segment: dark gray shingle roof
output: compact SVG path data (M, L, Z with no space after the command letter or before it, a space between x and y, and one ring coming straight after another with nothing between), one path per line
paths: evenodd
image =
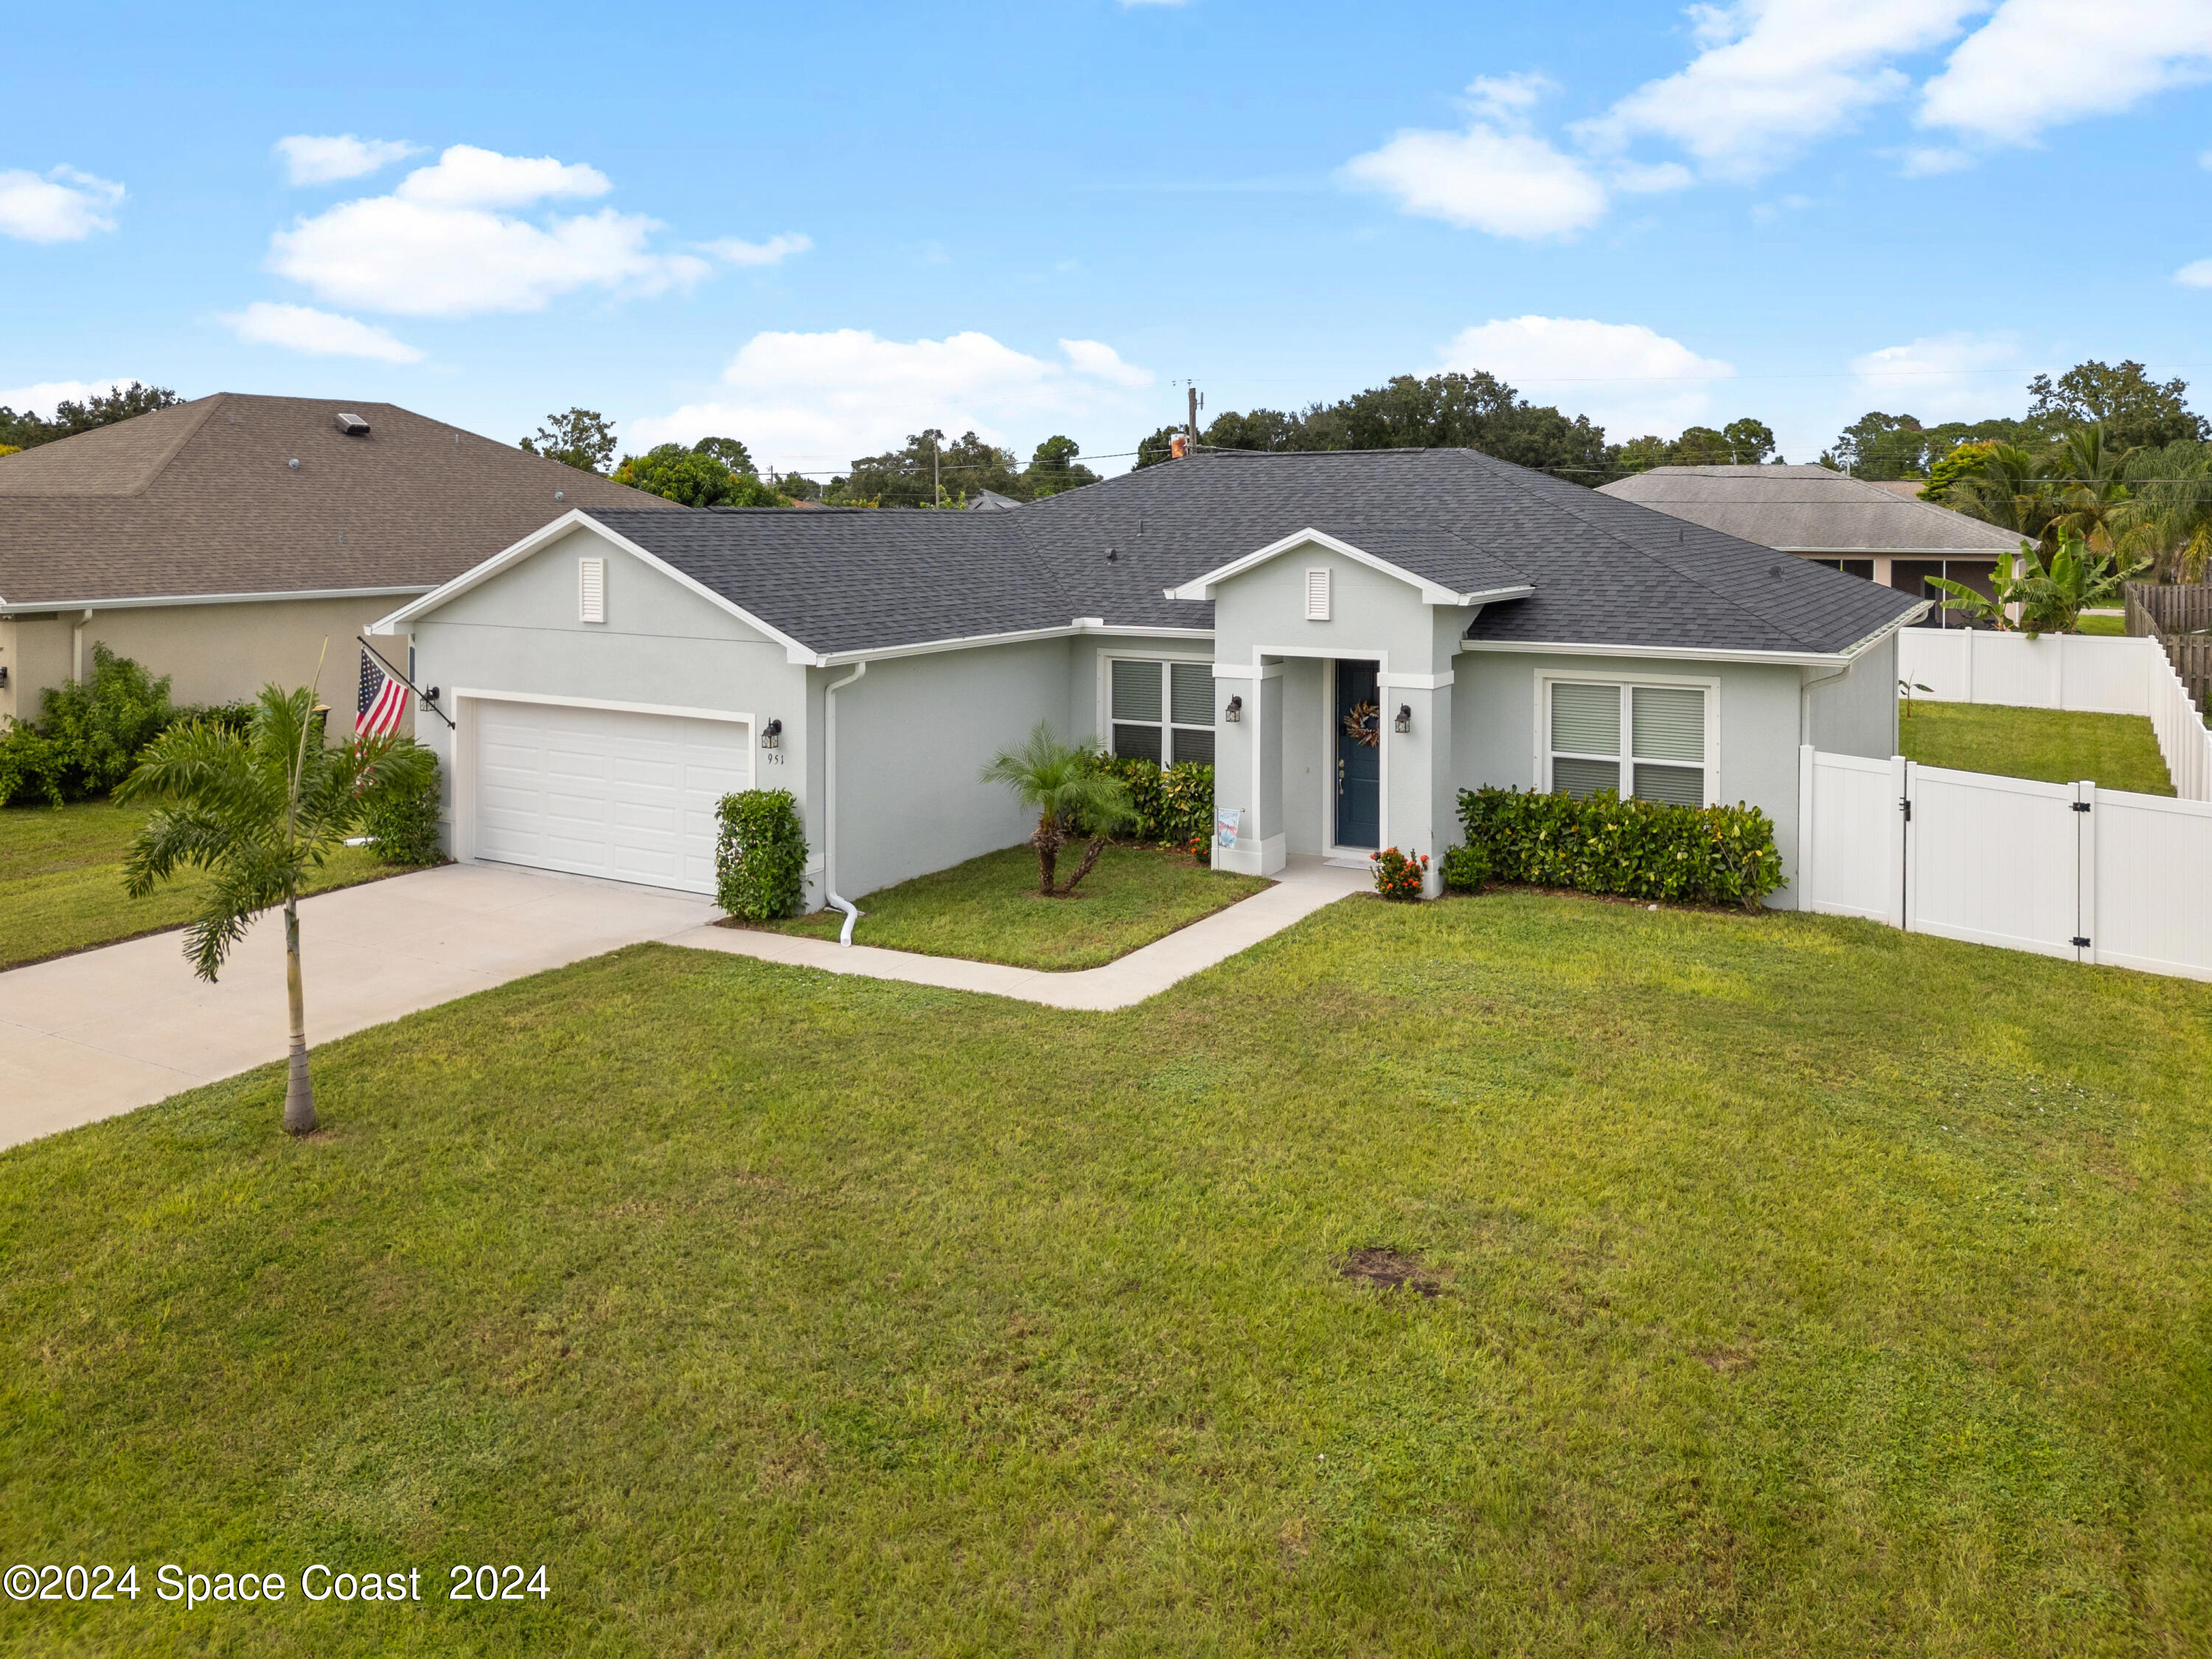
M1459 592L1530 585L1534 596L1489 605L1469 631L1475 641L1812 653L1840 652L1901 618L1917 603L1905 595L1465 449L1271 454L1206 453L1067 492L1011 512L975 514L887 510L594 513L594 517L817 652L834 653L1065 625L1083 616L1133 627L1211 628L1211 605L1166 599L1165 591L1306 528L1319 530Z
M1965 556L1993 557L2016 550L2018 536L1941 506L1912 499L1880 483L1856 479L1816 465L1658 467L1602 487L1600 493L1645 506L1735 537L1778 549L1862 553L1955 551Z

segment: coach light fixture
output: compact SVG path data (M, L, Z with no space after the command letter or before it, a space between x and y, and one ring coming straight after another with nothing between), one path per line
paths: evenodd
M1409 704L1401 703L1395 718L1395 731L1401 735L1410 733L1412 729L1412 711Z
M1241 695L1231 696L1224 712L1224 719L1229 723L1241 723L1243 703Z
M774 750L779 749L782 724L780 719L771 719L763 729L762 747L765 750Z

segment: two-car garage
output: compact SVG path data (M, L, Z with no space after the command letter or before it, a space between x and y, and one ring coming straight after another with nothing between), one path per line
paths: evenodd
M751 725L745 716L626 708L464 694L459 710L465 775L455 779L463 798L465 856L700 893L714 893L718 803L724 795L752 785Z

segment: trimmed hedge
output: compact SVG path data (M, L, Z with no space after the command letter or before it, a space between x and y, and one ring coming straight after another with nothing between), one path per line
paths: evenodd
M361 830L370 838L370 850L380 863L400 866L424 866L438 864L444 855L440 843L441 791L439 770L434 756L430 777L421 790L404 795L395 793L374 798L363 814Z
M1210 765L1186 762L1163 770L1156 762L1137 758L1121 758L1102 751L1093 757L1097 769L1121 781L1127 789L1136 820L1122 832L1130 842L1166 843L1206 856L1212 837L1214 806L1214 769Z
M1670 902L1733 903L1751 910L1784 884L1772 823L1759 810L1743 805L1697 809L1602 793L1587 799L1491 788L1461 792L1460 813L1468 843L1486 853L1492 878L1501 880Z
M1467 894L1479 893L1492 873L1488 855L1485 848L1477 845L1464 843L1446 848L1439 872L1446 891Z
M795 797L787 789L755 790L726 795L719 804L720 830L716 853L717 902L728 915L750 921L776 920L796 913L804 899L807 846Z

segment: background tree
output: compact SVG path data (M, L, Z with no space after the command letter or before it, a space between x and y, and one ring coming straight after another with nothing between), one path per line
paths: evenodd
M1777 459L1777 440L1771 428L1756 419L1747 416L1729 423L1723 431L1734 465L1766 465L1771 458Z
M729 437L710 436L701 439L692 447L694 453L715 459L732 472L750 476L757 476L757 468L747 447L742 441Z
M293 1135L311 1133L316 1122L306 1041L297 901L309 874L391 798L418 794L436 778L435 757L409 738L356 737L342 746L326 746L313 689L263 688L245 733L207 720L173 726L153 741L115 794L119 801L159 803L131 844L125 866L128 891L140 898L185 867L208 872L184 946L198 975L212 983L232 951L259 915L281 904L284 919L291 1057L283 1125Z
M1909 414L1893 415L1871 410L1842 431L1832 450L1822 456L1822 463L1868 480L1890 480L1923 476L1928 467L1928 438L1921 422Z
M2129 456L2124 467L2130 498L2115 514L2112 521L2122 554L2130 557L2148 557L2154 562L2155 580L2202 582L2212 573L2212 444L2183 441L2156 448L2139 449Z
M1181 424L1160 427L1138 442L1133 470L1138 470L1164 463L1172 459L1172 440L1185 430Z
M1099 481L1099 475L1079 461L1080 451L1076 441L1057 434L1037 445L1021 478L1030 499L1036 500Z
M2100 425L2105 427L2108 443L2124 453L2129 449L2212 438L2212 427L2185 405L2186 383L2178 377L2160 384L2150 380L2142 364L2129 359L2114 367L2092 359L2071 368L2055 380L2039 374L2028 385L2032 400L2027 423L2049 442L2062 441L2067 430Z
M1996 443L1989 446L1978 467L1960 476L1948 489L1945 502L1960 512L1998 526L2032 541L2041 541L2061 509L2043 465L2030 452L2014 444Z
M1002 784L1040 818L1030 842L1038 853L1041 897L1066 897L1096 865L1112 830L1135 818L1127 786L1110 774L1099 769L1085 749L1060 742L1048 722L1040 721L1020 748L1000 751L981 771L982 781ZM1062 884L1055 885L1057 856L1076 823L1090 827L1090 842L1077 869Z
M778 495L793 501L820 501L824 492L822 485L796 471L789 471L778 475L773 475L768 481L769 487Z
M2044 471L2051 482L2057 507L2051 529L2061 538L2069 534L2083 538L2093 551L2101 554L2112 552L2116 544L2112 520L2130 495L2124 479L2123 454L2110 445L2101 425L2068 431L2057 449L2045 463Z
M657 447L641 457L624 457L612 475L615 481L690 507L787 505L783 497L749 471L735 472L716 455L672 443Z
M45 420L30 412L19 413L0 405L0 447L11 450L24 449L183 403L184 399L173 389L149 386L136 381L80 401L60 400L52 420Z
M604 473L615 454L617 445L612 422L596 411L574 406L564 412L551 414L534 435L520 440L520 447L587 472Z
M871 502L888 507L931 505L933 482L941 503L951 503L964 494L970 500L985 489L1020 500L1029 499L1013 452L988 443L972 430L948 444L941 429L930 428L909 436L903 448L855 459L848 476L833 480L826 499L837 503Z

